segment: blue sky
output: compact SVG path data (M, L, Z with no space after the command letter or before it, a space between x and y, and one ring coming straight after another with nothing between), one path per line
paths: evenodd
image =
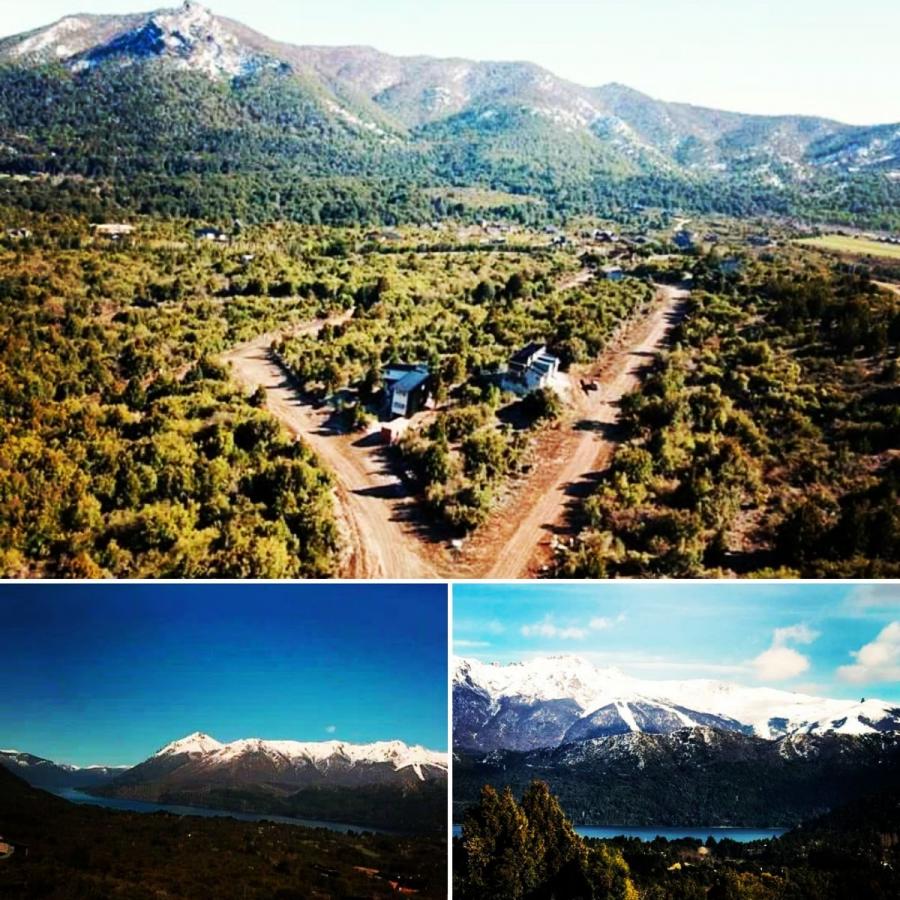
M35 585L0 585L0 746L79 765L137 763L170 741L200 730L224 742L242 738L368 741L398 739L444 751L447 746L447 593L444 585Z
M491 585L466 584L453 587L454 652L486 661L508 662L544 655L573 654L642 678L710 678L812 692L819 695L852 699L863 695L900 702L900 585L616 582L612 583Z
M367 44L398 54L454 55L482 59L527 59L544 65L558 74L587 85L619 81L658 97L748 112L818 114L860 124L900 121L900 58L896 43L900 28L900 4L893 0L869 0L849 7L844 0L679 0L402 0L208 0L213 11L237 19L269 35L292 43ZM5 2L0 13L0 34L18 33L76 12L130 12L180 4L172 0L33 0L19 4Z

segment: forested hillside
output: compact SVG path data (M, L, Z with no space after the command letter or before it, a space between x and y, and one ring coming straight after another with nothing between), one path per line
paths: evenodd
M281 44L189 2L180 9L135 16L71 16L42 30L0 40L0 168L10 200L30 208L98 215L122 211L220 219L238 217L257 222L278 219L330 224L425 222L444 213L432 194L434 188L472 187L543 198L546 205L508 204L520 214L559 220L577 213L612 214L640 205L735 215L785 214L885 228L900 228L900 187L896 125L862 128L810 117L749 116L660 101L613 83L595 89L572 84L532 64L392 57L364 47L299 47Z

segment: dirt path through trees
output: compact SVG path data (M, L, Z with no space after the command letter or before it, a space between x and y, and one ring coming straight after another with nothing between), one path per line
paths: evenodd
M574 408L559 425L539 437L533 470L513 486L504 502L458 552L426 536L416 525L418 504L387 462L376 435L344 434L330 425L331 410L312 406L291 383L281 368L269 355L269 346L276 335L268 334L235 348L222 358L231 365L236 379L251 391L262 385L267 394L267 408L294 434L305 441L335 477L337 509L349 550L341 575L352 578L513 578L534 576L551 556L551 534L564 531L571 502L589 486L591 475L608 464L617 440L614 431L620 398L636 386L643 370L659 350L678 314L687 292L662 286L651 312L631 326L592 368L574 373L573 386L581 376L599 381L599 391L576 393ZM303 331L314 334L326 324L323 320L303 327Z
M356 435L343 435L329 427L330 410L312 406L289 381L280 366L271 358L268 350L274 335L266 335L235 348L222 358L232 366L236 379L251 391L262 385L266 392L268 410L315 452L324 466L335 476L338 517L345 533L349 554L343 565L342 576L350 578L433 578L438 574L422 555L422 542L403 526L404 508L409 501L404 495L402 484L382 466L369 445L371 441ZM327 323L319 322L305 327L306 333L315 333Z
M497 579L535 577L552 558L551 542L554 534L566 534L566 521L573 503L589 491L598 473L607 467L619 438L615 433L619 400L638 385L642 371L655 357L680 313L687 291L662 285L658 290L658 300L651 312L628 329L585 376L599 381L599 391L583 394L573 415L539 439L533 471L513 489L510 496L470 540L456 559L454 577Z

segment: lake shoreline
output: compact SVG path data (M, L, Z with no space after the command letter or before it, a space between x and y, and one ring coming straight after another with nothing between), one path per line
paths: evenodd
M690 839L706 841L710 838L717 840L729 839L744 843L780 837L791 829L782 827L727 826L632 826L609 825L573 825L575 832L583 838L602 840L636 837L645 842L649 842L661 837L669 841ZM454 838L461 836L461 824L453 822L452 833Z
M253 822L267 822L316 829L324 829L341 833L371 833L397 836L401 833L377 827L310 819L306 819L263 813L217 809L195 806L156 803L149 801L132 800L106 797L71 788L46 788L48 792L69 802L84 805L91 805L113 810L151 814L162 812L186 817L193 816L205 818L231 818L238 821Z

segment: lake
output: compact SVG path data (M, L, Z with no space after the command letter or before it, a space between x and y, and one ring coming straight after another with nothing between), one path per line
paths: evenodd
M646 843L658 837L674 840L684 838L693 838L705 841L710 837L720 840L726 837L742 843L778 837L785 833L787 829L772 828L768 829L754 828L719 827L686 827L682 828L668 827L617 827L595 826L576 826L575 831L580 835L587 838L608 839L622 836L638 838ZM461 832L461 826L453 825L453 837L458 837Z
M383 829L324 821L303 819L267 814L248 813L188 806L163 804L118 798L111 798L94 796L72 788L46 789L55 795L71 802L95 805L118 810L145 813L165 812L180 815L207 817L227 817L242 821L262 821L314 828L322 828L345 833L367 831L377 833L391 833Z

